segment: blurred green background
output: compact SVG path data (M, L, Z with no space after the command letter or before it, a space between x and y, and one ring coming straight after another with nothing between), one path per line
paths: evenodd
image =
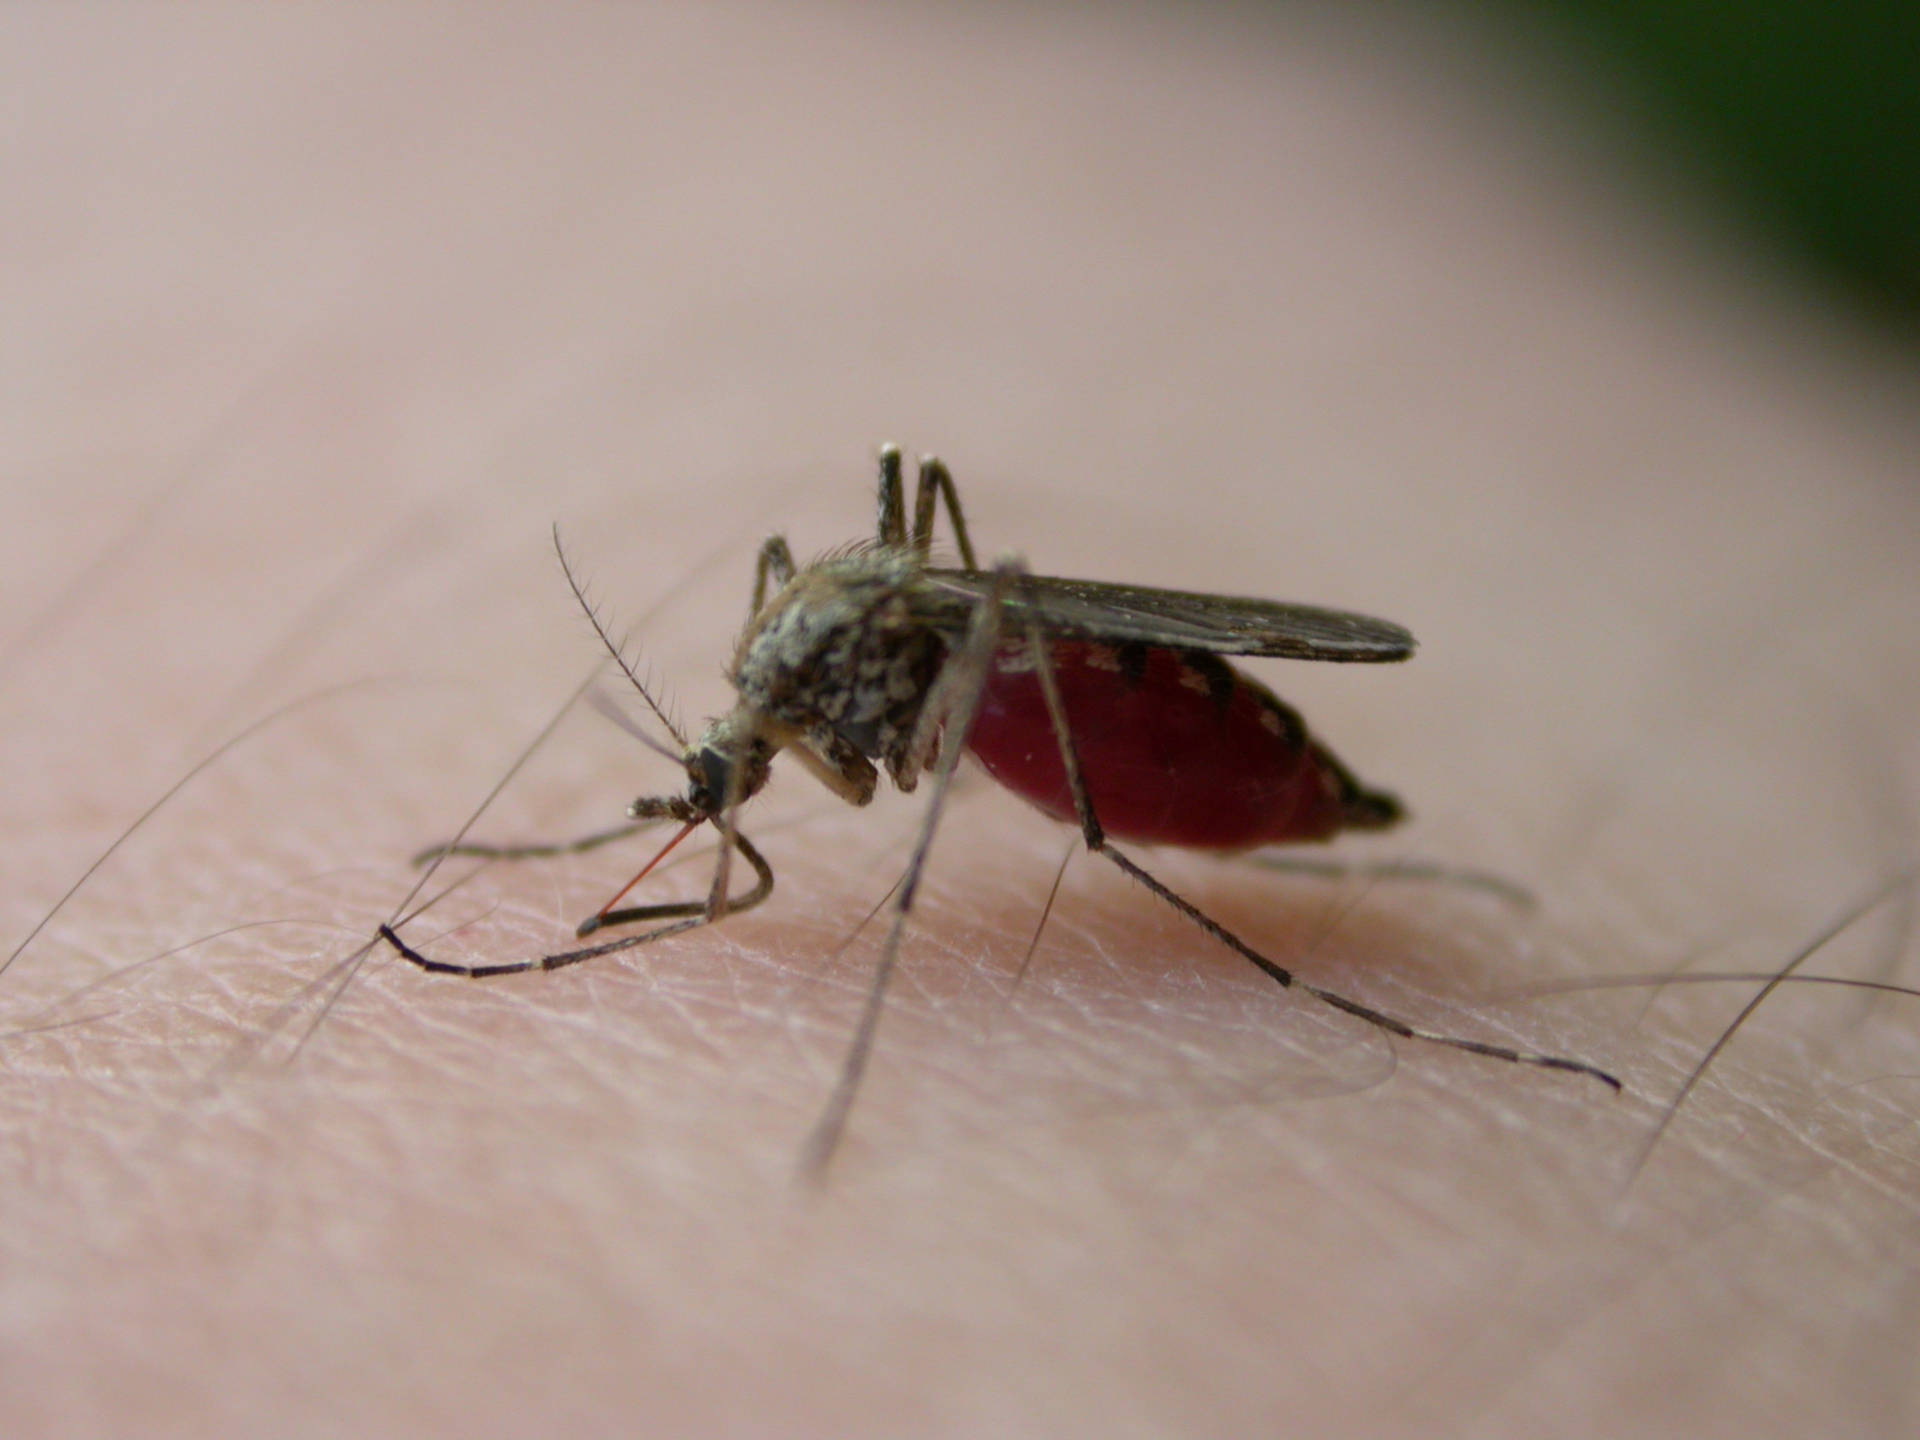
M1475 12L1538 38L1606 89L1624 108L1623 144L1690 171L1701 189L1857 310L1920 339L1920 0L1897 3L1665 0L1469 0Z

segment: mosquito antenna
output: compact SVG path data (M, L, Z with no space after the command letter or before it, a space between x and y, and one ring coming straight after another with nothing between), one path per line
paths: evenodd
M685 726L670 683L657 675L653 664L649 660L643 676L647 692L655 698L661 710L665 712L669 728L677 736L685 734ZM676 762L684 757L674 755Z
M619 647L613 642L585 588L573 572L561 539L557 522L552 531L556 553L570 588L604 647L654 715L684 750L688 744L687 738L637 674Z

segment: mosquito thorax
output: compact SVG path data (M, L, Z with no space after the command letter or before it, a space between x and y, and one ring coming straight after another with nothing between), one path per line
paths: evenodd
M893 757L907 747L923 702L947 656L947 640L916 615L911 597L924 572L924 562L910 551L880 545L824 560L805 569L769 601L741 638L730 674L744 705L768 720L803 733L831 732L864 756Z

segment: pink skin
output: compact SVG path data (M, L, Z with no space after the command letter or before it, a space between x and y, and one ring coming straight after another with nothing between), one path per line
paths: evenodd
M1916 1431L1916 1012L1783 991L1735 1043L1621 1203L1660 1104L1750 989L1501 1003L1509 988L1571 976L1774 965L1912 854L1920 742L1920 404L1910 355L1783 285L1775 265L1677 229L1675 191L1590 170L1603 147L1513 93L1508 36L1476 62L1418 24L1347 7L634 4L586 6L0 6L0 91L10 98L1 241L0 910L14 939L195 759L283 701L353 683L272 723L179 793L0 980L8 1025L104 974L237 924L254 926L122 976L0 1054L0 1434L47 1434L1898 1435ZM694 724L730 702L720 675L764 533L784 529L802 557L873 532L870 447L889 437L951 460L984 558L1016 548L1037 571L1337 604L1407 622L1423 648L1406 666L1248 665L1416 819L1307 854L1468 863L1523 881L1541 902L1531 917L1447 886L1328 884L1169 848L1140 858L1302 974L1433 1023L1618 1064L1630 1093L1406 1043L1286 994L1098 861L1076 861L1023 988L1010 986L1071 833L974 775L940 833L858 1111L826 1195L796 1193L791 1166L843 1052L875 941L835 950L891 883L925 794L844 807L785 758L746 820L781 877L768 904L715 930L565 973L474 984L371 959L324 1017L282 1008L352 955L414 880L406 858L463 820L588 668L593 643L550 557L551 523ZM666 836L623 850L487 871L407 931L471 961L560 947ZM500 796L479 838L548 838L591 829L676 782L671 764L581 713ZM1892 905L1818 959L1863 974L1902 959ZM693 839L641 887L648 897L697 895L707 878Z

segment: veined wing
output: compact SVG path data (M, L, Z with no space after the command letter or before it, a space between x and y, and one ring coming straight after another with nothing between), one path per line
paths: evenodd
M1032 618L1046 634L1117 643L1138 643L1230 655L1262 656L1338 662L1380 662L1406 659L1415 649L1414 637L1398 624L1354 613L1270 600L1029 575L1021 579L1006 602L1011 623L1022 627ZM990 573L929 568L912 602L917 614L943 630L962 634L975 607L993 582Z

